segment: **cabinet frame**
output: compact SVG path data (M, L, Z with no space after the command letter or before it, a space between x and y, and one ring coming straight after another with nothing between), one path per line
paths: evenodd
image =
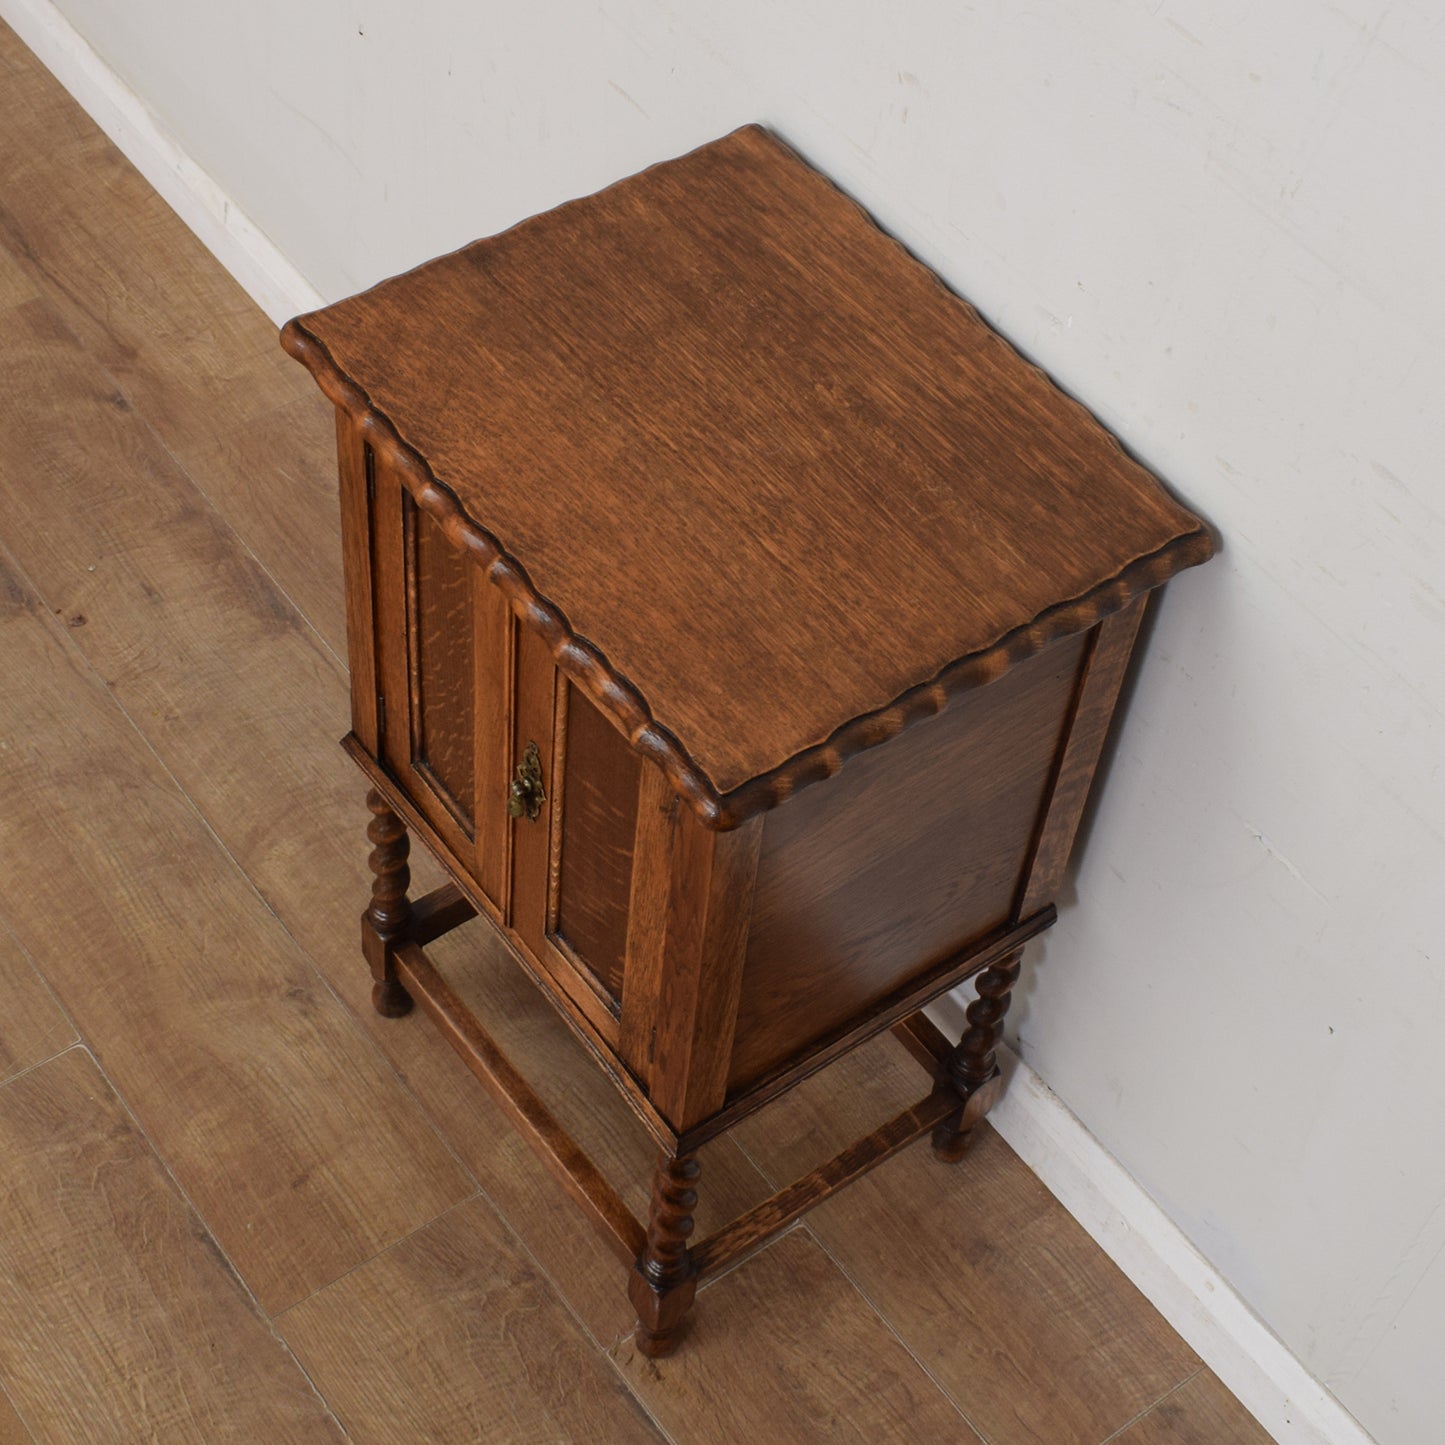
M1015 906L1005 924L881 1000L867 1016L831 1033L730 1097L726 1086L764 814L724 832L706 827L654 765L641 767L622 995L617 1004L557 932L570 680L558 670L542 639L505 606L480 565L470 568L473 616L491 619L476 632L477 819L470 837L410 755L417 695L408 671L408 628L386 628L376 594L415 595L406 573L404 479L386 476L343 411L338 422L354 726L341 745L373 785L374 799L428 846L451 881L412 904L406 925L383 939L365 914L366 951L429 1015L620 1259L634 1268L633 1296L643 1318L684 1310L698 1281L754 1251L812 1207L925 1134L956 1133L981 1117L995 1089L974 1090L973 1119L949 1071L958 1053L921 1011L926 1004L969 978L1004 966L1056 919L1052 904L1140 624L1144 597L1095 626L1088 639ZM621 1090L661 1149L660 1173L685 1167L700 1146L874 1034L890 1029L923 1067L932 1084L920 1100L685 1251L687 1275L659 1287L636 1271L648 1251L648 1231L431 963L425 945L482 913L499 929L518 961ZM548 797L537 820L506 817L504 777L484 778L484 758L515 758L534 740L543 758ZM388 689L405 700L399 710L384 704ZM418 788L438 806L420 806Z

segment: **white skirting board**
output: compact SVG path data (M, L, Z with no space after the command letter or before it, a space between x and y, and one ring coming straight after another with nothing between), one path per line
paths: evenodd
M1372 1438L1253 1312L1140 1185L1071 1112L1039 1076L1008 1049L999 1050L1007 1086L989 1116L990 1123L1120 1269L1280 1445L1373 1445ZM928 1013L949 1038L959 1038L964 1026L963 1004L951 995L930 1006Z
M5 20L277 326L292 316L325 304L322 297L158 121L124 80L98 55L49 0L0 0L0 17Z
M1370 1437L1256 1316L1139 1185L1026 1065L1006 1053L1007 1089L990 1117L996 1129L1099 1245L1281 1445L1371 1445ZM274 322L324 304L321 296L158 121L125 82L98 56L49 0L0 0L2 16ZM963 1028L962 1006L950 996L929 1010L952 1038Z

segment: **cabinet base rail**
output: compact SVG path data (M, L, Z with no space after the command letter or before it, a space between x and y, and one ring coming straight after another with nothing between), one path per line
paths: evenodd
M474 916L475 908L449 883L415 902L407 941L395 945L395 970L400 983L431 1019L624 1264L635 1269L646 1253L647 1231L615 1189L555 1117L427 957L424 945ZM947 1081L939 1081L928 1095L686 1251L691 1277L701 1280L757 1250L820 1202L943 1123L959 1109L959 1096ZM898 1023L893 1030L914 1057L940 1080L952 1047L944 1037L920 1012Z

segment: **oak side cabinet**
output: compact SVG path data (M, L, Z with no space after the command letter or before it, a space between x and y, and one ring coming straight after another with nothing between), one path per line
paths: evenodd
M393 1016L419 1002L523 1130L626 1265L644 1351L672 1348L700 1278L753 1249L817 1202L925 1133L942 1160L957 1160L999 1086L994 1052L1024 943L1045 929L1150 591L1212 553L1211 534L1101 428L849 200L767 131L752 126L286 325L282 339L337 407L353 729L343 743L370 783L373 895L361 930L378 1010ZM639 1221L546 1109L427 958L430 940L480 913L621 1088L660 1148L647 1221ZM708 1238L691 1240L700 1145L867 1038L892 1028L932 1077L922 1101ZM946 1042L919 1010L972 975L978 982L961 1043ZM408 900L408 833L428 845L452 880L427 898Z

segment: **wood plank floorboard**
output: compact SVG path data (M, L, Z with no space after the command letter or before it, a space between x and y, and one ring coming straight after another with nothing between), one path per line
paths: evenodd
M0 1083L60 1052L78 1040L77 1032L19 944L0 921Z
M38 292L25 268L10 255L9 251L0 246L0 310L4 310L36 297Z
M1266 1438L995 1136L953 1171L918 1147L898 1157L767 1250L703 1289L693 1335L675 1359L646 1362L626 1339L625 1277L533 1155L422 1017L384 1021L371 1012L355 922L366 894L364 785L334 745L348 708L330 411L306 375L278 351L274 328L4 25L0 31L0 542L0 669L25 685L0 691L0 767L0 910L33 960L0 937L0 991L20 980L0 1027L0 1098L50 1075L75 1028L25 981L42 972L151 1137L114 1130L138 1151L128 1181L166 1165L197 1205L198 1219L161 1174L153 1193L190 1223L155 1236L154 1269L189 1301L203 1260L256 1317L220 1249L300 1347L356 1439L656 1439L647 1411L675 1441L931 1439L1013 1441L1192 1445ZM434 946L438 964L638 1211L644 1207L652 1147L605 1077L477 923ZM886 1041L872 1068L839 1066L778 1105L705 1152L697 1226L702 1234L920 1091L922 1074ZM324 1410L292 1430L298 1367L269 1333L284 1370L252 1379L235 1430L173 1418L163 1391L113 1439L332 1438ZM92 1402L132 1388L79 1345L36 1390ZM143 1372L212 1338L178 1306L145 1314ZM101 1256L83 1252L52 1296L57 1316L113 1295ZM0 1399L0 1442L82 1438L37 1428ZM105 1080L73 1106L78 1131L92 1127ZM439 880L434 864L416 857L418 892ZM45 1220L15 1248L45 1250ZM0 1385L13 1307L0 1320ZM190 1399L199 1420L221 1395Z
M267 1308L285 1307L436 1216L474 1188L396 1078L360 1034L75 651L59 625L0 559L0 671L26 685L0 689L0 782L7 804L0 812L0 912L52 986L227 1252Z
M278 583L344 657L342 614L317 593L340 575L333 437L327 405L303 371L280 352L274 327L120 153L102 136L52 77L30 59L0 97L0 120L7 142L0 150L0 242L9 242L8 270L20 269L22 282L46 296L115 382L116 390L145 415L164 444L202 485L251 550L275 570ZM9 31L0 26L0 54L29 55ZM268 465L258 465L257 447L275 446ZM306 412L310 425L295 425Z
M0 1445L34 1445L34 1438L23 1423L2 1387L0 1387Z
M1204 1369L1160 1402L1139 1420L1114 1438L1109 1445L1269 1445L1270 1437L1210 1370Z
M955 1167L937 1161L926 1145L905 1151L810 1214L808 1225L992 1445L1095 1445L1200 1368L1197 1358L991 1129ZM886 1035L824 1072L741 1127L742 1144L773 1178L784 1183L927 1090L927 1077L896 1041ZM945 1265L940 1261L939 1241L948 1241Z
M979 1441L974 1430L805 1231L794 1231L742 1266L702 1289L686 1343L674 1356L654 1361L639 1354L630 1338L613 1352L631 1385L663 1428L678 1442L782 1442Z
M390 1445L410 1439L440 1445L471 1445L475 1442L603 1441L618 1445L662 1439L629 1391L486 1204L478 1199L461 1206L280 1317L277 1324L357 1445Z
M0 1088L0 1157L6 1161L0 1217L0 1381L37 1445L129 1445L137 1440L196 1443L249 1439L303 1444L343 1438L319 1396L216 1253L90 1057L78 1047Z
M317 631L343 667L347 656L333 410L314 386L308 393L228 433L218 433L214 447L187 466L191 477L225 521L262 561L278 586Z
M7 142L0 150L0 233L45 295L59 306L67 324L120 384L133 404L144 409L177 457L184 460L212 449L216 436L302 395L303 388L275 342L274 330L245 293L48 73L31 59L0 92L0 116ZM0 35L0 53L26 55L23 46L7 28Z

